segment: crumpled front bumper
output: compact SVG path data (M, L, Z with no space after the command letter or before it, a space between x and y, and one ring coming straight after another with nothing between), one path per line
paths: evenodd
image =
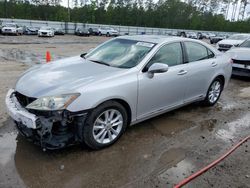
M15 96L15 91L12 89L10 89L7 94L6 97L5 101L7 109L8 114L13 118L16 122L21 123L25 125L29 128L36 129L37 127L37 119L36 115L30 113L24 108L20 104Z
M12 89L10 89L7 94L5 100L8 113L12 118L15 122L20 134L27 138L30 141L46 149L50 149L50 150L63 148L67 146L72 145L78 142L82 142L82 127L84 124L87 114L87 112L72 113L66 110L60 111L29 111L22 107L15 96L15 91Z

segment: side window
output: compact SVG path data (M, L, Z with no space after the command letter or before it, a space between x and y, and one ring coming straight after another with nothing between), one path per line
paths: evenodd
M152 58L149 62L147 66L147 68L151 66L152 64L157 63L162 63L166 64L171 67L172 66L179 65L177 64L182 64L183 60L182 52L182 48L180 43L171 43L173 44L168 44L160 48Z
M210 50L208 49L207 48L208 52L208 58L212 58L215 57L214 53Z
M186 49L187 51L188 61L191 62L198 61L214 57L214 53L206 47L198 43L192 42L185 42Z

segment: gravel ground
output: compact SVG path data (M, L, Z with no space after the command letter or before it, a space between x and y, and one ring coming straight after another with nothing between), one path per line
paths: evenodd
M66 187L171 187L175 184L211 162L220 156L243 138L250 134L250 79L233 78L221 97L220 101L213 107L202 107L198 104L193 104L130 127L121 139L113 146L100 151L93 151L77 146L55 152L44 152L38 147L28 142L18 134L11 119L7 116L4 103L5 96L7 89L13 87L17 78L28 68L33 64L45 62L45 54L48 49L51 53L53 59L57 59L75 55L85 52L100 43L108 39L104 37L92 37L58 36L52 38L40 38L33 36L0 36L0 133L0 187ZM226 159L210 170L190 183L185 187L250 187L250 167L249 140Z

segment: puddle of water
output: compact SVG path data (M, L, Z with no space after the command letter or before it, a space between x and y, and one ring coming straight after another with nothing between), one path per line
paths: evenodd
M211 119L207 120L204 120L200 122L200 126L201 124L200 128L202 131L205 130L209 130L207 131L212 132L214 129L217 122L217 119Z
M90 151L82 149L78 146L64 150L55 152L42 152L41 149L28 142L20 136L17 137L18 142L17 144L15 160L16 166L20 176L28 187L86 187L84 186L94 187L100 185L110 185L110 187L115 187L123 185L128 182L133 181L139 177L151 172L159 155L155 154L154 150L157 150L158 145L162 140L162 138L156 130L147 122L138 127L130 128L120 140L113 146L100 151ZM64 168L61 169L62 164Z
M154 118L151 122L156 130L158 130L162 135L169 136L173 135L179 132L187 129L191 127L196 125L195 123L190 121L178 119L172 118L168 116L170 115L165 115L158 117Z
M245 88L241 90L240 89L240 93L239 96L243 98L250 98L250 87L246 87L248 88Z
M241 132L243 132L241 131L247 128L250 128L250 116L248 112L247 114L239 119L237 119L233 121L226 124L226 126L222 126L225 128L217 130L215 134L216 136L217 137L225 141L232 140L235 138L236 133Z
M8 164L14 156L16 149L16 141L17 133L13 132L9 133L6 133L2 135L1 134L0 141L0 149L1 153L0 158L0 164L2 167L0 168L4 169L4 166Z
M155 167L155 171L152 173L155 174L155 173L159 174L166 169L168 169L174 166L185 158L185 149L179 148L173 148L171 149L166 151L161 155L159 160L158 161L157 165Z
M169 178L171 178L171 182L173 182L177 183L182 180L188 175L192 174L192 170L195 169L195 165L191 164L193 163L187 159L184 159L175 166L162 173L158 176L159 181L162 182L167 182Z

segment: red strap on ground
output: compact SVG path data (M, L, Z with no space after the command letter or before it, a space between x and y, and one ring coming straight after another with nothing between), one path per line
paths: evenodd
M197 172L186 178L176 185L175 184L174 188L179 188L185 185L189 182L195 178L199 176L217 164L227 157L229 155L241 145L249 139L250 139L250 136L249 136L245 138L237 144L223 155L219 158L208 165Z

